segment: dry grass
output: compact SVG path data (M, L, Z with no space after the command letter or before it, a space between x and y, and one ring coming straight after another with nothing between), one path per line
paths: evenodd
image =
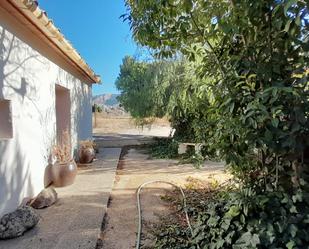
M72 160L71 151L71 141L69 132L67 131L68 130L64 131L58 139L58 143L52 147L52 156L57 159L58 162L61 163L66 163Z
M158 129L168 129L170 126L169 122L165 119L156 119L152 125L151 126L137 127L133 119L129 116L118 116L105 114L101 113L97 113L96 116L97 114L96 121L93 115L93 132L99 134L132 134L136 133L137 134L142 132L143 131Z
M95 148L95 143L91 140L81 140L79 143L80 148L84 149L89 148Z

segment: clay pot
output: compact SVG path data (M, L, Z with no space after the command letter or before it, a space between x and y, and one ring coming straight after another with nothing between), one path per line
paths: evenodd
M77 166L74 160L72 160L66 163L60 163L56 162L51 168L51 173L53 186L58 187L62 187L67 186L73 184L74 181L77 173Z
M94 148L89 147L85 148L81 147L79 150L79 162L83 164L91 163L94 159L96 154Z

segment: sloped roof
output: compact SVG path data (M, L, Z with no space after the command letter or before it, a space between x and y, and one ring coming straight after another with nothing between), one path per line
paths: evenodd
M22 18L27 19L27 23L38 31L39 31L40 35L47 39L54 49L59 50L62 56L66 57L67 61L68 61L82 74L87 78L87 83L98 83L101 81L100 76L95 74L95 73L84 60L77 51L54 24L52 20L48 18L46 12L39 8L37 1L29 0L9 0L5 1L1 0L0 4L10 4L18 13L17 18Z

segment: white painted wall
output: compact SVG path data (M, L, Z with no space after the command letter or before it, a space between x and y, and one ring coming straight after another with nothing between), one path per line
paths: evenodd
M56 84L69 89L71 97L71 127L72 143L75 149L79 140L91 138L92 134L91 103L91 86L83 83L77 78L58 66L28 45L6 25L2 25L0 17L0 99L6 99L11 101L12 109L13 139L0 140L0 216L15 209L25 197L30 197L39 193L44 187L44 173L50 150L56 138L55 88Z

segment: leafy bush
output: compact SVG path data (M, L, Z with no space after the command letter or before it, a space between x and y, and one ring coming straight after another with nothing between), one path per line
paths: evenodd
M257 194L250 188L246 188L239 192L235 192L217 200L210 202L204 212L199 214L198 221L195 226L194 237L192 242L199 245L203 248L286 248L307 248L309 241L309 209L308 194L301 191L296 192L293 196L283 192L270 192Z
M194 147L192 146L188 147L188 148L186 153L181 155L179 163L182 164L193 164L194 167L198 168L202 167L203 164L205 160L205 157L200 153L196 153Z
M188 237L190 237L190 232L188 228L177 223L168 223L168 220L164 219L162 219L160 225L154 226L153 233L154 237L156 238L155 241L155 249L186 249L190 248L191 244L189 240L188 241Z
M92 107L92 111L93 113L96 112L101 113L103 111L102 107L96 104L95 103Z
M155 138L155 143L149 146L149 151L150 155L154 158L170 158L170 159L179 157L178 156L178 143L176 140L169 138Z
M150 155L154 158L169 159L179 159L179 163L182 164L192 164L197 168L201 167L206 157L209 158L208 153L207 155L208 150L202 150L202 154L196 154L193 146L189 147L186 153L181 155L178 154L178 146L179 142L174 138L155 138L155 143L151 145L148 147Z
M247 248L259 248L263 249L276 248L286 248L290 249L295 248L308 248L309 240L309 198L308 189L303 188L289 194L284 191L277 191L257 192L255 188L248 187L241 189L219 189L187 190L188 211L190 216L194 233L192 237L186 225L179 219L173 223L165 224L160 224L155 232L157 249L170 248L199 248L211 249L216 248L234 249ZM180 213L182 205L181 200L174 196L165 198L174 205L178 207ZM303 185L307 184L302 180Z
M237 190L217 196L209 201L197 212L194 237L187 248L196 248L197 243L202 248L308 248L308 191L300 190L304 168L304 151L309 145L309 90L308 86L309 66L309 8L308 1L298 0L271 0L267 1L245 0L234 1L200 0L150 0L146 1L126 0L128 12L123 18L130 23L135 40L140 44L151 49L161 58L185 57L185 63L171 68L172 75L163 81L165 97L160 103L171 118L172 123L182 138L206 143L209 147L208 151L219 152L228 165L234 176L240 180L243 190ZM175 248L168 245L168 238L164 236L167 240L164 248ZM175 237L181 232L175 229Z
M129 88L124 76L125 88L120 85L125 94L127 88L132 89L132 97L136 93L144 95L138 105L143 107L152 101L151 108L162 107L163 112L171 118L172 124L176 129L177 135L185 140L205 142L214 151L218 151L238 178L245 180L251 171L260 170L266 175L272 177L270 173L286 174L280 170L283 162L291 161L289 170L297 175L294 165L301 160L304 149L308 146L309 129L308 78L309 72L308 47L309 35L309 14L308 1L296 0L273 0L267 1L245 0L240 1L166 0L151 0L145 1L125 0L129 11L123 16L131 25L134 39L141 45L153 50L161 59L182 58L166 70L166 63L156 68L161 70L151 70L155 84L131 79ZM150 96L144 96L148 91L141 89L135 90L134 86L139 86L140 82L150 90ZM132 104L136 104L136 98L132 98ZM157 115L153 110L150 114ZM280 160L272 160L276 157Z

